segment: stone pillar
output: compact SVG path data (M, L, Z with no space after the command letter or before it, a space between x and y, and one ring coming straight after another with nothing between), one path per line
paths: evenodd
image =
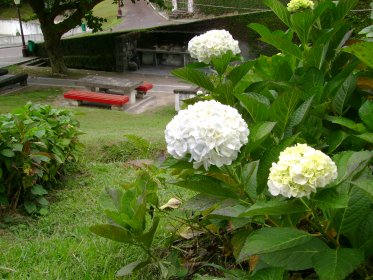
M176 11L178 8L177 0L172 0L172 11Z
M188 13L193 13L194 11L194 1L192 0L188 0Z
M129 70L129 63L134 59L136 55L137 39L139 38L139 34L137 33L131 33L133 34L123 35L116 38L116 70L117 72L121 72Z

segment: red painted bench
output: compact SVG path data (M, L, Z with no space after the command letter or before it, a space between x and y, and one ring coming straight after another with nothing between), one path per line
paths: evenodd
M146 82L144 82L139 86L134 89L137 91L137 95L140 97L144 97L146 95L147 91L148 91L153 88L153 84Z
M112 105L112 109L119 109L125 104L129 102L129 97L124 95L120 95L103 93L92 92L88 91L76 90L70 90L64 93L64 98L78 101L78 104L83 101Z

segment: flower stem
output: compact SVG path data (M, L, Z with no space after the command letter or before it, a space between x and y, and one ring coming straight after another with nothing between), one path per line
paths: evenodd
M338 242L329 236L328 235L324 229L318 215L314 206L315 205L311 205L311 207L301 198L300 197L300 201L306 206L309 211L311 211L314 221L310 220L310 223L314 226L315 226L317 230L321 233L324 238L330 241L337 247L339 247Z
M231 170L229 166L225 165L224 164L224 168L227 173L233 180L236 184L238 186L235 186L237 190L238 190L240 194L245 194L242 191L243 185L241 181L238 177L236 173ZM254 200L246 193L245 192L247 198L252 205L254 202Z
M233 173L227 165L224 165L224 169L226 170L228 174L234 181L237 185L241 185L242 184L241 182L235 173Z

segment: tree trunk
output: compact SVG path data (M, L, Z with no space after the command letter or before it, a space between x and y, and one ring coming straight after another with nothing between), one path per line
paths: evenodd
M65 64L63 57L63 52L61 46L61 39L62 35L57 34L49 30L45 30L45 32L43 32L45 43L46 51L47 51L50 63L52 69L52 73L57 74L66 74L68 70L68 69Z

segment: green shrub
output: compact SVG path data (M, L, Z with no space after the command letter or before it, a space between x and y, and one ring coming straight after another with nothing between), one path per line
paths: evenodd
M10 205L12 208L16 208L20 203L24 203L25 208L27 212L33 213L41 206L41 213L45 212L44 208L48 205L48 201L42 196L48 193L44 187L49 186L56 181L61 169L67 161L74 159L75 154L79 145L77 137L80 133L78 129L79 124L70 111L55 109L47 105L43 105L28 103L23 107L16 110L12 113L0 115L0 204Z
M125 140L115 144L109 145L104 145L101 150L102 154L101 161L106 162L124 162L137 159L150 158L154 157L157 153L157 148L155 147L147 140L135 135L125 135Z
M116 38L119 34L110 33L108 34L101 34L93 36L87 36L71 38L62 40L61 45L64 55L64 59L67 67L71 68L86 69L107 71L111 71L115 70L116 64L115 58ZM42 43L37 43L35 55L42 57L48 57L44 42Z
M0 7L9 7L15 4L14 3L14 2L10 0L4 0L0 1Z
M65 64L66 62L67 67L71 68L80 69L101 70L102 71L114 71L115 69L115 57L112 55L98 55L94 56L90 55L91 56L83 55L78 55L74 56L64 56Z

